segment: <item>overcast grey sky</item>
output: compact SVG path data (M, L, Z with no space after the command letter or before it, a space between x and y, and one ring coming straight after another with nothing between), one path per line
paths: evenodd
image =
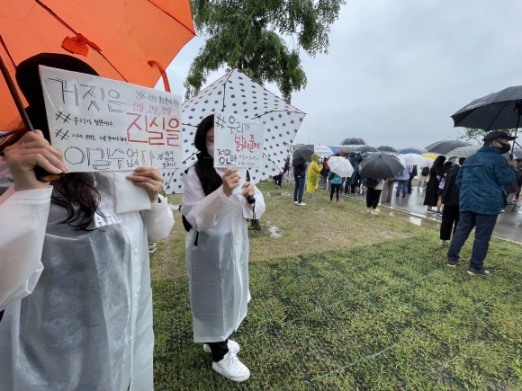
M522 84L522 48L520 22L522 11L522 0L425 0L348 0L331 30L328 54L321 54L313 58L304 53L300 57L308 79L307 89L292 94L292 104L307 113L295 140L298 143L337 145L345 138L355 136L364 138L369 145L377 146L385 144L400 148L410 146L424 147L433 142L457 137L461 129L454 127L450 115L474 99L509 86ZM183 48L168 69L172 92L184 95L183 83L191 62L204 42L197 36ZM209 85L224 74L224 70L211 74L208 80ZM276 87L267 84L268 89L279 95Z

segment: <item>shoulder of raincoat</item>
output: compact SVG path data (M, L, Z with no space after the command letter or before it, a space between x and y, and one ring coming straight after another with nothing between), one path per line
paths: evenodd
M153 373L152 360L154 339L152 327L152 301L149 266L148 239L158 239L167 235L173 224L172 212L164 199L148 211L116 214L113 184L110 174L99 174L105 182L104 190L99 188L102 201L96 213L93 231L77 231L62 222L68 213L62 208L49 202L53 188L17 192L12 185L0 198L0 227L9 227L9 236L0 235L0 308L5 308L4 318L0 324L0 389L13 391L38 389L71 391L82 389L127 391L144 390L153 390Z
M481 214L499 214L504 205L504 193L503 186L512 182L515 177L515 169L507 163L506 159L502 156L499 149L495 147L485 145L475 154L467 158L458 173L455 181L456 185L460 187L460 199L459 203L460 211L469 211Z
M189 284L189 293L193 320L194 342L217 342L225 340L237 329L247 314L247 304L250 298L248 284L248 268L249 246L247 224L246 218L253 218L253 213L242 196L234 193L229 198L224 194L222 186L206 197L198 177L193 166L184 178L185 184L182 200L181 212L193 226L186 238L186 255ZM256 218L260 218L266 209L263 196L256 186L255 207ZM219 175L223 176L222 171L216 170Z

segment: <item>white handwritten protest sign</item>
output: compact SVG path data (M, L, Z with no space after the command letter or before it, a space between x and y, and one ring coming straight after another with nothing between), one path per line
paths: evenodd
M263 123L249 120L243 117L223 112L217 112L214 118L214 167L241 168L258 168L262 167L263 161L263 144L265 127Z
M131 171L138 166L149 165L161 169L181 168L182 162L182 153L180 109L181 97L176 95L140 86L84 74L40 66L40 72L52 145L62 152L67 167L73 172L122 171Z

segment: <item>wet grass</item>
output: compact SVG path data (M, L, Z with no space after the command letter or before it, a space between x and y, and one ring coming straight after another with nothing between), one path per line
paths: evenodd
M156 338L155 359L155 390L522 390L522 335L519 330L522 319L522 247L493 238L487 262L494 275L486 279L467 276L465 265L452 269L445 267L445 249L439 248L437 231L385 215L371 216L364 214L358 201L345 199L340 207L328 204L324 194L318 194L318 200L309 207L295 207L283 193L272 192L273 186L263 185L269 210L263 218L264 232L251 232L251 248L255 255L250 267L250 286L252 298L247 318L233 337L242 347L239 357L251 369L252 377L245 383L233 383L212 372L210 356L203 352L201 345L192 343L192 321L188 297L188 285L184 270L184 249L175 249L174 256L183 258L167 266L170 248L184 243L181 231L159 244L159 249L153 256L154 325ZM267 221L279 228L280 237L271 237ZM469 242L461 253L462 259L469 259L471 247Z

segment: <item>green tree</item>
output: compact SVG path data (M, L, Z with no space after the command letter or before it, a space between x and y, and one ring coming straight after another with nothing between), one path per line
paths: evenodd
M328 36L331 24L337 19L341 6L346 0L191 0L194 23L200 35L206 38L206 43L192 62L185 84L186 90L185 97L189 98L201 90L210 72L218 70L222 66L244 70L249 76L261 84L271 82L277 85L285 100L290 101L292 92L300 90L306 86L307 79L301 64L299 53L301 49L313 57L318 53L327 53L329 42ZM285 39L293 43L292 49L287 46Z
M473 141L477 142L482 143L483 141L484 136L488 134L491 131L486 131L482 129L466 128L464 128L466 129L460 133L459 139L465 141ZM510 135L515 135L515 130L517 129L512 128L514 129L500 129L500 130L505 132Z

